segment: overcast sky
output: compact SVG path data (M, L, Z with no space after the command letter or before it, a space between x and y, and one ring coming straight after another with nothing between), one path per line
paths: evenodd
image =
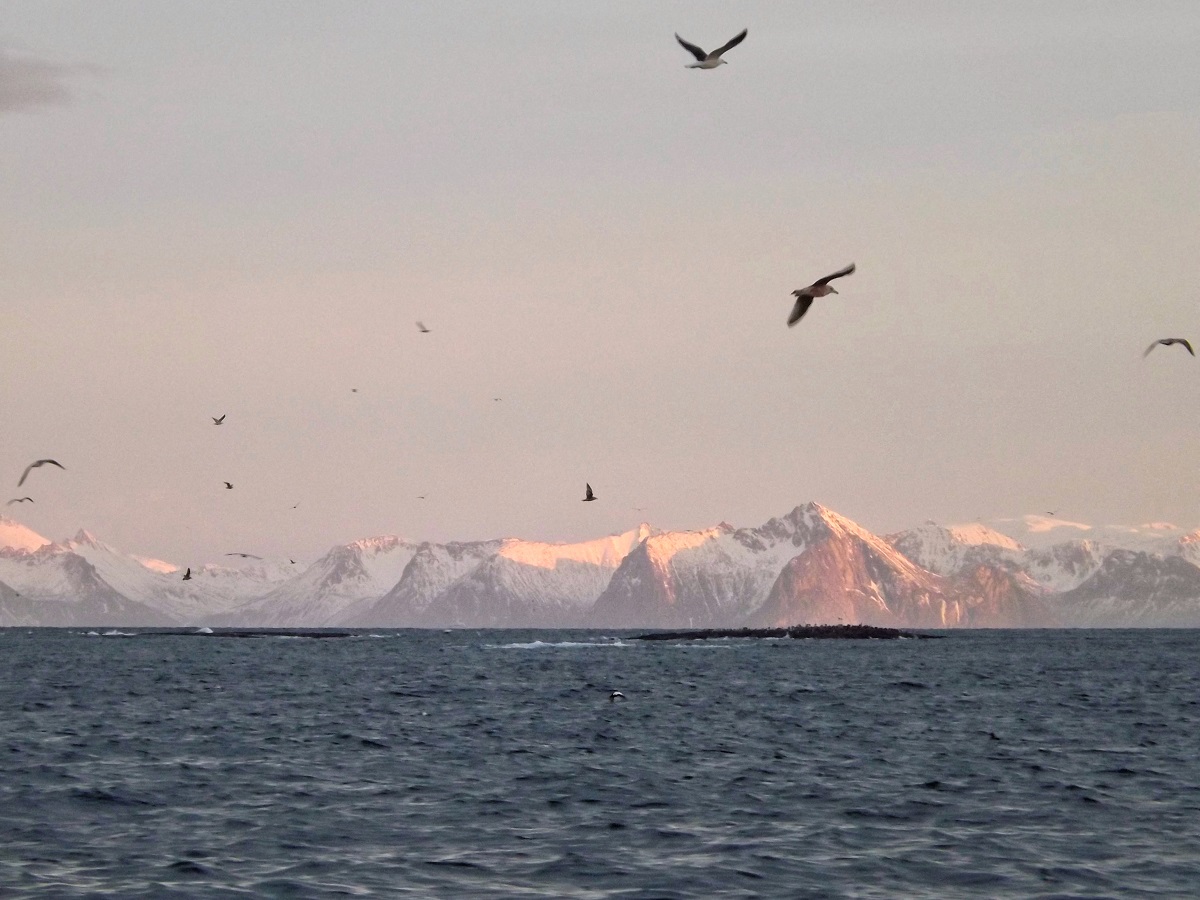
M335 543L383 533L419 539L587 539L647 521L663 529L755 524L814 499L882 534L930 519L948 523L1052 510L1081 522L1200 521L1200 362L1176 346L1141 355L1154 338L1200 334L1200 2L1077 2L527 3L4 2L0 25L0 459L10 493L36 502L0 509L54 539L86 526L117 548L191 565L233 550L311 559ZM790 291L854 260L859 270L789 330ZM693 71L672 33L711 49L746 27L750 35L716 71ZM68 467L37 469L18 492L20 470L45 455ZM587 480L600 501L580 503Z

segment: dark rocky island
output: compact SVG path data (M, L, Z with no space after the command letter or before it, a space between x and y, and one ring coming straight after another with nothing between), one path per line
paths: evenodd
M864 625L806 625L775 628L706 629L700 630L655 632L634 636L636 640L658 641L669 640L700 640L724 638L782 638L807 639L875 639L892 640L904 638L919 639L930 639L938 636L905 631L893 628Z

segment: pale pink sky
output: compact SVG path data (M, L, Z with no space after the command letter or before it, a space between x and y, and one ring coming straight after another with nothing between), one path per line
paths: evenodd
M87 527L120 549L181 562L214 559L229 549L310 559L337 542L383 533L437 540L506 536L575 541L649 522L664 529L757 523L812 498L878 531L1055 509L1079 521L1200 523L1200 363L1176 347L1140 354L1158 336L1200 336L1200 3L871 2L614 4L46 2L7 2L0 30L0 421L0 452L13 495L37 501L0 510L53 538ZM859 270L788 330L789 291L854 260ZM714 47L745 26L750 35L717 71L691 71L672 33ZM20 470L45 455L68 467L39 469L18 493ZM579 503L588 480L601 500Z

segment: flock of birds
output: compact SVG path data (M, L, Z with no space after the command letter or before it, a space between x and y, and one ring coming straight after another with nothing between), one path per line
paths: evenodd
M853 262L843 268L821 278L807 286L793 291L794 304L787 320L788 327L796 325L808 311L815 299L838 293L830 282L853 274L857 268ZM748 29L744 29L716 50L707 51L675 34L677 42L694 57L696 62L687 64L687 68L711 70L728 63L722 57L726 52L742 43L748 35ZM1143 359L1159 346L1181 345L1193 358L1196 354L1189 340L1178 337L1167 337L1152 342L1143 353ZM18 487L22 486L33 469L49 464L65 470L64 466L55 460L46 458L34 461L27 466L18 481ZM597 500L590 483L586 483L583 503ZM35 502L31 496L11 498L5 505ZM422 321L416 321L416 327L420 333L427 334L432 332ZM252 559L262 558L246 553L230 553L226 555ZM223 425L227 414L211 418L215 426ZM182 577L185 582L193 578L189 566ZM234 486L230 481L223 481L224 488L231 491ZM624 695L614 691L611 700L623 699ZM357 394L357 387L351 390ZM417 499L425 499L423 494Z

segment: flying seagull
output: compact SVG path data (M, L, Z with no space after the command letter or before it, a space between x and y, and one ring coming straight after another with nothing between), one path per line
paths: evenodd
M420 333L430 333L430 329L427 328L421 321L417 321L416 325Z
M25 496L27 497L15 498L11 499L7 501L6 505L11 505L15 503L34 502L31 497Z
M223 424L227 414L223 414L220 418L212 417L214 425L218 425Z
M618 700L626 699L626 697L622 692L618 691L612 691L609 696L610 702L614 702Z
M191 580L192 577L190 567L186 569L185 573L182 578L183 581Z
M688 68L707 69L713 69L727 62L720 58L722 54L739 44L745 39L749 29L745 29L718 49L708 53L699 47L684 40L676 32L675 36L678 42L696 58L697 62L687 65Z
M27 466L18 482L18 486L22 486L32 469L48 464L54 465L65 471L65 467L53 459L39 459Z
M261 560L262 557L246 553L240 552L231 552L224 555L231 556L236 556L244 558Z
M233 484L227 481L224 481L223 483L226 489L233 489Z
M855 264L852 263L846 267L836 272L818 280L809 286L792 292L796 300L792 311L787 320L788 326L794 326L804 315L812 304L815 298L838 293L835 289L828 285L833 280L850 274L855 271Z
M1153 342L1143 353L1144 359L1159 344L1166 346L1177 344L1182 345L1192 356L1196 356L1192 346L1188 340L1183 338L1165 338Z
M596 498L590 485L585 483L586 491L585 497L582 502L588 502L596 500Z

